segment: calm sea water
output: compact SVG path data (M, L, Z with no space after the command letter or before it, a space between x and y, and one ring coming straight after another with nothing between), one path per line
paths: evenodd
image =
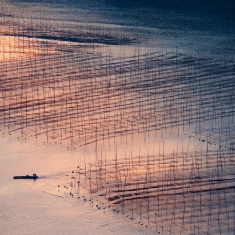
M126 222L119 214L114 214L112 210L104 209L98 210L96 205L102 206L97 200L92 203L88 201L84 201L83 195L86 195L84 191L72 198L69 194L69 190L64 190L63 186L68 184L69 180L67 174L71 174L78 162L79 152L68 151L65 147L55 146L43 146L41 140L36 141L32 138L22 138L17 134L11 136L7 134L7 129L1 128L1 148L0 159L1 163L0 200L0 235L12 234L23 235L34 233L38 235L49 234L137 234L150 234L143 229L135 226L127 220ZM35 181L29 180L13 180L13 175L23 175L37 173L41 178Z
M103 24L109 27L119 27L123 30L133 35L138 34L143 44L153 47L162 44L170 48L178 48L191 53L201 53L209 55L213 57L217 56L232 57L234 53L235 37L235 31L234 26L235 18L234 14L235 8L235 3L232 1L223 1L219 0L215 1L189 1L183 0L175 2L171 0L163 1L134 1L130 0L126 1L119 1L113 0L109 1L103 0L95 1L91 0L87 1L71 0L52 0L48 1L26 0L10 0L10 5L16 7L13 11L23 11L23 8L28 8L24 15L32 17L37 16L39 11L44 12L48 18L63 21Z
M36 139L32 135L24 136L19 131L9 135L7 127L2 125L0 133L0 170L1 174L0 187L0 235L17 234L22 235L34 233L39 235L46 234L151 234L151 232L129 221L107 209L97 210L96 205L99 201L92 203L88 200L84 201L82 196L87 194L80 193L81 198L72 198L63 186L68 184L69 180L67 176L79 164L79 160L84 153L84 149L73 149L65 143L53 142L45 144L46 137ZM13 15L19 16L23 12L25 18L29 17L37 19L39 12L43 12L43 16L51 20L55 19L54 23L67 24L71 25L75 22L79 22L89 26L97 26L107 28L111 31L116 30L134 37L138 36L142 46L149 49L163 45L170 51L180 50L191 54L202 54L207 57L232 58L234 54L235 39L234 16L234 4L229 0L227 4L221 1L191 1L189 5L186 1L177 1L178 5L173 1L161 1L157 4L150 1L108 1L71 1L61 1L14 0L10 1L2 1L2 6ZM19 181L11 179L15 175L23 175L36 173L42 178L36 181Z

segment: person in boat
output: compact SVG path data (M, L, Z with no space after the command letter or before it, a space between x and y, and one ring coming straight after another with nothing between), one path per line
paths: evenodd
M38 178L38 177L34 172L33 174L33 178Z

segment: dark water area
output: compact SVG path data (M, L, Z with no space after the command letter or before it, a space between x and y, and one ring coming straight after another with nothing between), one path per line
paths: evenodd
M235 45L235 29L234 25L235 21L235 1L187 1L183 0L179 1L153 1L149 0L145 1L135 1L131 0L125 1L107 0L93 1L95 0L84 1L72 0L68 1L64 0L52 0L48 1L28 0L12 0L11 3L34 7L42 6L48 9L48 15L50 18L50 11L59 16L58 19L65 18L72 22L77 22L94 23L121 26L125 28L125 30L138 35L147 46L156 46L156 44L164 44L171 47L177 47L190 52L195 53L202 52L213 57L218 56L229 57L233 57Z
M223 30L229 32L229 31L234 32L233 24L235 19L235 1L223 1L219 0L215 1L187 1L183 0L179 1L174 1L170 0L164 1L153 1L149 0L145 1L136 1L130 0L126 1L106 0L101 0L97 1L91 0L87 1L81 0L82 1L74 0L52 0L48 1L42 0L43 1L33 0L12 0L12 2L19 3L48 4L77 9L88 9L92 12L97 11L102 15L112 21L123 20L123 24L150 27L160 27L164 28L173 24L177 25L177 29L181 28L179 22L186 27L189 27L197 29L203 29L212 30L220 28L220 24L223 24ZM159 23L159 18L158 14L161 14L161 21L162 27ZM178 18L178 21L175 21L174 18ZM200 22L200 18L205 23ZM133 22L130 22L131 18ZM166 21L164 25L164 20ZM89 18L88 14L87 18Z

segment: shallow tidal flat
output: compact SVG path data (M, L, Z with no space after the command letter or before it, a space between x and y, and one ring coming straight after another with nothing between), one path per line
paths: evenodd
M77 163L67 176L59 191L53 187L47 190L56 194L97 203L93 210L107 209L120 214L121 218L131 220L135 226L141 226L152 232L163 234L234 234L235 227L234 188L235 153L234 130L234 111L235 65L233 59L213 58L199 53L196 55L160 46L156 47L149 47L136 35L131 35L117 27L108 27L67 22L59 22L46 18L19 17L5 12L1 12L2 22L0 37L0 72L1 76L0 99L0 123L6 134L19 138L36 138L39 146L56 145L61 144L63 148L77 153Z

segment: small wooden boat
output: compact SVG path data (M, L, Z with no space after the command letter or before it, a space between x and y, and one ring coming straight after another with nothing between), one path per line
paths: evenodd
M14 176L13 179L31 179L35 180L39 177L35 174L31 175L33 176L28 175L24 176Z

